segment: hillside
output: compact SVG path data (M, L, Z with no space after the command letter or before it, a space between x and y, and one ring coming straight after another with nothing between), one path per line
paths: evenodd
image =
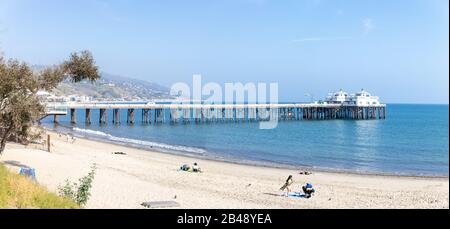
M53 92L55 94L59 96L77 95L82 96L88 96L94 99L138 100L165 99L173 98L169 94L169 89L160 85L142 80L133 79L125 77L113 75L106 73L101 73L101 79L95 82L86 82L74 83L67 81L62 82Z
M87 82L73 83L68 80L61 83L57 88L52 91L52 93L58 96L67 96L72 95L83 96L87 96L97 100L124 100L128 101L135 100L169 99L173 98L169 93L169 88L150 82L143 80L134 79L122 76L115 75L103 72L100 79L95 82ZM37 72L49 66L41 65L35 65L31 68Z

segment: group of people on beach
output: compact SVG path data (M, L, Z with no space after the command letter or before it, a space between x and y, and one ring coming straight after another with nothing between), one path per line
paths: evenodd
M180 168L179 171L183 171L190 172L198 173L202 172L202 171L198 164L196 162L191 166L187 164L183 164ZM303 195L303 197L307 198L311 198L314 192L315 194L315 190L312 185L313 184L307 183L302 187ZM285 183L280 189L282 191L286 190L286 196L290 196L289 195L291 191L291 187L294 183L292 174L291 176L290 174ZM311 174L308 171L307 175ZM307 174L305 173L300 173L303 174Z
M190 166L186 164L185 164L180 167L180 171L192 172L196 173L198 172L202 172L202 171L198 164L196 162L192 165L194 166Z
M286 196L289 196L289 194L291 191L291 186L292 186L294 182L293 180L293 176L291 175L290 174L285 183L280 189L282 191L286 190ZM305 184L307 185L302 186L302 190L305 198L310 198L315 191L313 187L310 183Z
M199 163L194 162L192 166L185 164L182 165L179 170L188 172L201 173L202 171L198 164ZM286 197L287 195L288 197L292 190L291 188L294 182L293 177L292 175L289 175L283 186L279 189L282 191L286 191ZM310 198L315 191L313 187L310 183L306 183L302 188L303 194L305 198ZM68 143L74 143L76 140L76 138L70 134L66 134L66 138ZM309 175L312 173L306 172L302 172L299 174ZM61 133L59 133L59 137L62 137Z

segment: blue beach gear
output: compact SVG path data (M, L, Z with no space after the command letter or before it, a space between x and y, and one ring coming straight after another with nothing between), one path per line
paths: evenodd
M23 166L20 170L19 174L30 178L31 180L36 181L35 169L29 168L23 168Z
M307 198L310 198L315 191L312 185L313 184L307 183L306 185L302 187L303 191L305 195L303 195Z
M289 192L288 197L295 198L305 198L305 195L298 192L292 192L294 193L290 193Z

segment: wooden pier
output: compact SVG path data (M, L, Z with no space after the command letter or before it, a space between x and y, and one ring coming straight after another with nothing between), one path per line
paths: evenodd
M85 110L85 124L92 124L92 112L99 111L99 118L98 122L103 125L108 124L108 114L110 110L112 117L111 122L114 124L120 124L120 110L126 110L126 124L135 124L135 116L137 111L141 113L141 122L145 124L158 123L195 123L234 122L250 122L276 120L281 121L322 120L332 120L336 119L349 120L361 120L382 119L386 118L386 104L361 106L336 104L131 104L115 103L111 102L107 103L70 103L58 106L54 105L47 107L47 115L54 115L54 122L58 122L58 116L70 114L70 122L74 125L77 121L77 110ZM52 107L57 107L59 108L52 111ZM62 112L65 108L66 112Z

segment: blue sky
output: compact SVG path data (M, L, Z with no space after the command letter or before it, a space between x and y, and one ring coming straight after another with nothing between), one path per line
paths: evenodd
M55 64L67 57L70 52L87 49L92 51L102 71L159 83L168 86L176 82L191 82L191 74L202 74L204 82L278 82L280 101L307 101L306 93L313 94L316 99L324 97L328 92L343 88L352 93L364 88L380 96L384 102L417 103L448 103L449 91L449 4L447 0L316 0L292 1L258 0L153 1L97 0L90 1L28 0L0 0L0 49L6 56L23 60L31 64Z

